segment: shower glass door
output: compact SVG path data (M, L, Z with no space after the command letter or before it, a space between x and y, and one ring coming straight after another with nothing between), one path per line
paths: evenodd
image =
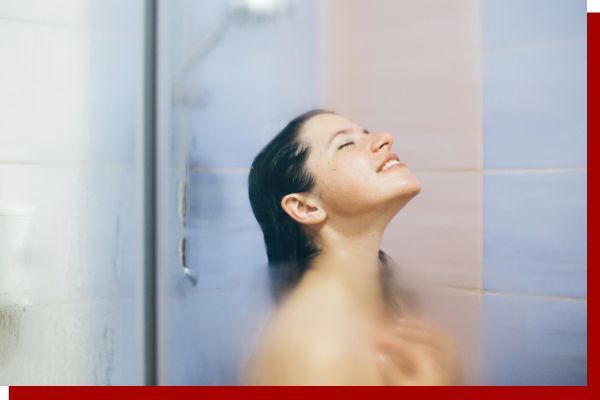
M251 161L260 149L291 116L318 105L317 1L262 1L176 1L159 1L159 132L160 208L159 227L162 253L159 257L159 341L158 364L160 384L214 384L225 385L238 383L240 369L247 360L253 343L272 308L267 285L266 255L261 231L252 214L247 193L247 178Z

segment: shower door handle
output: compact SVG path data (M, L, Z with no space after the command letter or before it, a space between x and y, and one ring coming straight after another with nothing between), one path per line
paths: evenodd
M193 271L187 266L186 259L186 253L187 239L184 237L182 237L179 242L179 259L181 268L183 272L190 281L194 287L197 285L197 278Z

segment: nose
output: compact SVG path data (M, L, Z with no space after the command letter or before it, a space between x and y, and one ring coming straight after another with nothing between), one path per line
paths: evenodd
M394 140L392 135L388 133L378 133L380 134L376 134L372 135L374 136L373 140L371 144L371 151L376 152L377 152L383 147L387 146L389 151L390 150Z

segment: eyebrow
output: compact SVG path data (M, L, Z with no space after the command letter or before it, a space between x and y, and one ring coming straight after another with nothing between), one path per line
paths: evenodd
M353 128L346 128L341 130L340 130L333 134L330 139L328 143L328 147L329 147L336 136L340 134L344 134L351 133L352 129ZM371 133L367 129L363 128L362 131L363 133L367 134Z

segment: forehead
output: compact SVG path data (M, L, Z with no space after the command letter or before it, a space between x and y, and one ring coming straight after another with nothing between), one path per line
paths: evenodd
M337 131L348 128L361 128L358 124L344 117L334 114L318 114L305 122L300 137L311 145L326 144L329 140Z

